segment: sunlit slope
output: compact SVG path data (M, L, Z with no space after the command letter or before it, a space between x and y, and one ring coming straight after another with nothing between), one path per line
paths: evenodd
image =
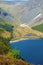
M33 39L38 38L43 38L43 32L42 32L32 29L28 26L23 26L23 27L20 25L16 25L15 27L14 25L13 32L13 39L11 40L15 40L28 38L35 38Z
M32 29L37 30L41 32L43 32L43 24L42 24L32 27Z

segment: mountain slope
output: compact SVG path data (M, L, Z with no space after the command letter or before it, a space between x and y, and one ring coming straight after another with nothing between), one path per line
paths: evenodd
M32 22L30 21L34 19L34 17L35 17L39 14L41 13L42 15L43 11L43 0L39 1L40 0L35 1L37 0L30 0L26 2L18 2L14 4L8 5L10 4L2 3L1 2L0 7L4 9L14 16L14 21L16 22L20 22L24 24L24 23L28 24ZM33 20L33 22L34 22L34 21ZM31 24L30 25L31 27Z
M6 21L10 23L13 23L14 22L14 18L13 17L9 12L2 8L0 8L0 18L1 18Z
M13 26L9 23L0 18L0 33L1 35L0 36L7 39L12 40L16 40L28 38L38 38L43 37L43 33L39 31L32 29L30 29L32 28L25 24L20 24L20 25L16 23L13 24Z
M12 36L13 27L5 21L4 20L0 18L0 51L2 51L2 53L4 52L5 53L9 51L10 50L10 46L9 41L11 40ZM1 52L0 52L0 53L1 53Z

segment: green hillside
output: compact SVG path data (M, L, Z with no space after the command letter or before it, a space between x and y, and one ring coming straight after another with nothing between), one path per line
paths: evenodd
M43 32L43 24L42 24L32 27L32 29L37 30Z
M13 27L14 26L10 25L10 22L9 24L6 22L2 19L0 19L0 55L4 55L8 57L11 57L19 59L24 59L20 56L19 55L19 50L14 49L16 50L14 50L11 48L9 40L10 41L13 37Z

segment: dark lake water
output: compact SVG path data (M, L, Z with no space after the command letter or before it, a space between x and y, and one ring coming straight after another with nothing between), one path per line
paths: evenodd
M24 40L17 42L12 43L11 46L13 49L15 48L19 50L20 50L20 55L28 62L32 63L36 65L38 64L43 65L43 39L37 39L33 40L27 39L28 40Z

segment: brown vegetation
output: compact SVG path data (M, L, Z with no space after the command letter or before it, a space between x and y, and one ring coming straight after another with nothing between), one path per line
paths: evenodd
M0 55L0 65L34 65L32 64L27 64L29 63L22 61L24 60L18 59L20 60L12 58L3 56L4 55Z
M10 34L12 33L6 31L2 32L1 36L2 34L3 37L4 38L8 38L12 35Z

